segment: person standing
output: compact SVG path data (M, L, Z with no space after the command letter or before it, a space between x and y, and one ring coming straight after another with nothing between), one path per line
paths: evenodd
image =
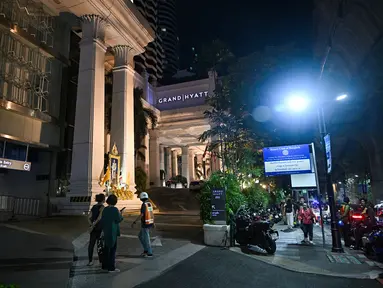
M144 250L141 256L146 257L151 257L153 256L150 239L150 230L154 225L154 220L153 207L149 200L149 196L145 191L140 194L140 200L142 201L141 212L140 214L132 224L132 228L136 223L140 217L141 219L141 228L138 237L142 245Z
M104 241L105 245L104 252L105 255L102 264L102 269L111 272L119 272L120 270L115 268L115 258L117 246L117 237L120 236L120 229L119 225L123 218L120 211L115 207L118 200L116 196L112 194L107 198L106 202L108 206L104 208L102 215L102 227L104 235Z
M302 243L306 243L313 244L313 225L315 221L315 215L312 210L312 209L308 207L306 203L303 204L303 208L299 213L299 219L302 223L303 225L302 229L304 233L304 240L302 240Z
M101 193L101 194L96 194L95 199L97 203L92 207L89 215L88 220L90 226L89 231L90 229L90 238L88 246L88 260L89 258L88 266L92 266L93 264L93 257L94 247L98 239L100 238L102 230L101 222L100 222L103 210L104 209L105 195ZM103 262L99 254L99 259L100 263Z
M340 217L343 223L343 229L342 227L343 236L345 244L346 247L350 247L351 243L350 236L351 222L351 218L350 212L351 214L351 210L350 203L349 205L350 200L347 196L346 198L345 196L343 205L341 207L340 212L341 216Z
M287 223L286 219L285 206L285 200L282 200L280 204L280 207L282 216L283 224L286 225Z
M286 203L285 206L286 219L287 221L288 229L292 229L294 225L294 209L293 204L291 199L289 198Z

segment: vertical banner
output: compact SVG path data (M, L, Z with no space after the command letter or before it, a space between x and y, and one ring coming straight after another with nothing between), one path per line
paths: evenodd
M327 164L327 173L330 174L332 170L332 164L331 147L331 143L330 134L327 134L324 138L326 154Z
M225 189L221 188L211 189L211 197L212 219L215 224L226 224L226 193Z

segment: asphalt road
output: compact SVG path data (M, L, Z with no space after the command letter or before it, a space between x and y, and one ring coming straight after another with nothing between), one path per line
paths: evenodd
M34 287L43 288L66 288L68 282L70 269L73 258L73 250L70 242L59 237L33 234L0 226L0 284L5 284L7 285L14 284L21 288L30 288Z
M292 272L256 261L248 257L218 248L213 248L209 247L204 249L180 263L164 274L153 280L144 284L137 286L137 288L161 288L165 287L180 288L201 288L214 287L227 288L240 287L245 288L262 287L285 288L317 288L341 288L345 287L352 288L377 288L383 287L375 280L358 280L306 274Z
M156 226L151 233L152 236L159 236L163 238L169 238L181 240L186 240L190 241L194 243L202 244L203 240L203 233L201 219L200 221L199 216L185 216L163 215L155 215L155 220ZM140 227L140 219L137 223L132 229L131 226L132 222L138 217L136 216L132 216L124 215L124 221L120 225L122 234L137 235L139 231Z

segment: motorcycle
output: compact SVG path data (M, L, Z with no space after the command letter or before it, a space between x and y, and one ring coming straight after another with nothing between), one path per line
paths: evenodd
M260 216L256 213L252 213L248 211L245 206L241 206L238 210L235 215L235 239L237 243L242 246L246 246L250 250L262 254L267 255L267 254L271 255L275 253L276 249L276 241L279 237L278 232L272 229L273 224L269 221L261 219L265 217L262 212Z
M366 254L371 256L375 256L376 258L379 262L383 262L383 227L380 225L376 225L378 226L373 227L373 231L363 236L362 239L363 246Z

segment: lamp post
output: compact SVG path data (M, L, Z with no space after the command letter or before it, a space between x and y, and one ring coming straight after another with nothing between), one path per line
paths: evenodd
M325 138L328 135L324 115L324 110L322 104L318 110L318 118L319 130L321 137L321 141L323 150L324 160L327 165L325 165L326 185L331 218L331 224L332 246L332 252L344 253L342 246L340 233L336 216L336 210L335 197L332 183L331 170L330 166L330 170L327 163L328 159L327 150ZM344 94L335 98L339 101L345 99L347 96L343 98ZM330 141L330 138L327 140Z
M331 166L329 170L328 163L325 167L326 183L326 187L329 203L331 218L332 249L333 252L343 252L337 219L336 218L336 209L334 193L331 177ZM328 134L327 132L324 114L323 103L320 103L317 109L319 130L321 142L323 146L323 154L325 163L327 163L328 157L327 153L328 147L326 147L326 143L325 138ZM309 105L309 101L306 97L302 96L293 96L288 99L287 104L290 110L296 112L300 112L306 109ZM336 101L341 101L347 98L347 94L343 94L335 98ZM329 137L327 141L330 141ZM328 146L331 143L327 143Z

